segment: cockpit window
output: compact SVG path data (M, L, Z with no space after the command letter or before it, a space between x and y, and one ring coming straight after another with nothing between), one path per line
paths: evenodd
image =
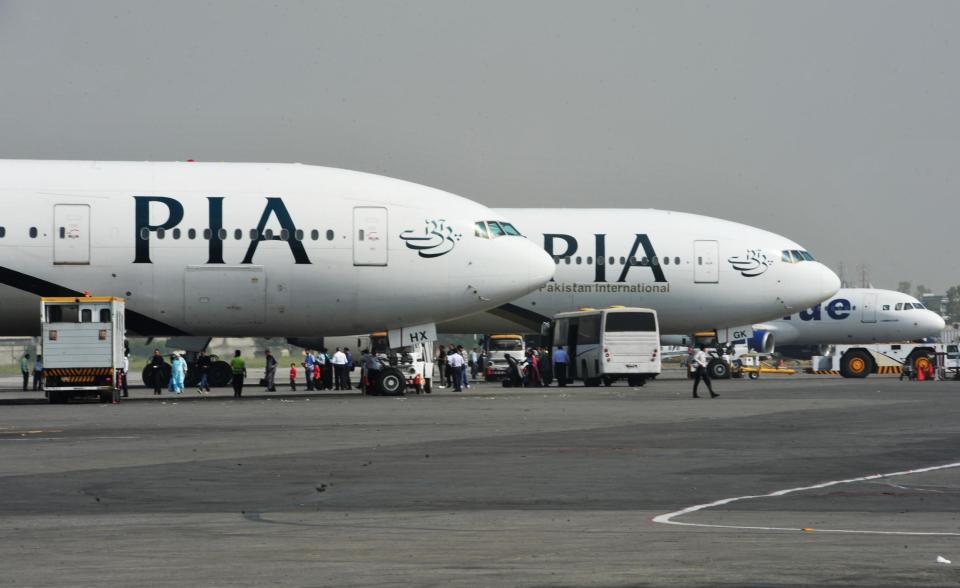
M897 311L901 311L903 308L903 304L901 303L897 303L895 306L895 310Z
M782 253L782 261L786 263L793 263L793 260L789 251L785 250Z
M800 251L800 253L804 260L809 261L815 261L814 257L807 251Z
M795 250L794 249L791 253L793 257L794 263L798 263L804 260L803 259L799 251Z
M808 251L802 250L784 250L782 253L782 261L786 263L799 263L803 261L815 261L815 258Z
M498 222L492 221L488 221L487 224L492 238L503 236L506 234L504 230Z
M486 223L482 221L475 222L475 236L486 239L490 238L487 228Z
M500 221L500 224L506 233L507 235L516 236L521 236L521 234L512 224L505 222Z
M923 304L919 303L913 303L913 307L916 309L920 309L924 311L925 307Z

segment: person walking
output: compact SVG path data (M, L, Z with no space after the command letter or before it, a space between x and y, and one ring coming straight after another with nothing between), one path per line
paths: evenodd
M457 352L461 357L464 361L461 371L461 378L462 380L461 385L463 389L470 389L468 374L467 358L468 356L463 346L459 345L457 348Z
M295 362L291 363L289 375L290 381L290 387L291 391L296 391L297 367Z
M447 354L443 345L439 345L438 348L436 363L438 374L439 389L445 389L444 383L447 381L445 375L448 368L447 361Z
M171 361L171 388L174 394L179 395L183 392L186 370L186 361L178 354L173 354Z
M154 395L160 395L162 386L164 362L159 350L155 348L149 365L154 391Z
M23 382L22 386L24 391L28 391L30 376L30 353L27 352L21 357L20 362L20 368Z
M569 362L569 357L563 345L559 345L554 351L552 355L554 373L560 387L565 387L567 383L567 370Z
M332 357L332 363L334 371L334 386L335 390L343 390L345 377L344 375L347 362L346 354L338 347Z
M351 372L353 371L354 367L353 357L351 352L348 347L344 347L343 351L346 358L346 362L344 370L344 383L345 387L344 389L348 390L352 389L351 378Z
M231 361L232 380L232 384L234 392L234 398L238 399L242 397L243 384L247 373L245 360L241 356L241 350L235 350L234 355Z
M691 370L694 375L693 398L700 398L697 392L700 381L703 380L709 391L712 399L720 396L713 391L709 373L707 369L708 363L708 358L705 345L700 345L698 350L694 354L691 363Z
M265 351L265 382L267 391L272 392L276 392L275 383L276 373L278 362L269 349Z
M305 353L305 358L303 364L305 373L306 387L307 391L310 391L314 390L314 377L313 379L315 358L314 358L312 350L306 348Z
M209 381L209 372L212 362L210 356L204 351L200 351L196 363L196 368L199 372L198 391L199 394L209 394L210 390Z
M43 370L42 355L38 354L34 363L33 370L33 391L39 391L43 390Z
M448 371L453 384L454 392L462 392L462 373L465 362L463 356L454 349L451 350L447 358L447 362L450 369Z

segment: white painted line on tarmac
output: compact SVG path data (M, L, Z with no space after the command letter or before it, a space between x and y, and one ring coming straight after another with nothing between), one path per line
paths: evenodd
M673 519L700 511L737 502L756 499L779 497L800 492L825 488L833 486L923 473L960 467L960 461L942 465L860 477L825 482L809 486L779 490L767 494L740 496L692 506L676 511L654 517L652 521L656 523L683 526L747 530L837 533L884 535L934 536L960 536L960 532L881 531L867 530L780 527L766 526L748 526L682 522Z

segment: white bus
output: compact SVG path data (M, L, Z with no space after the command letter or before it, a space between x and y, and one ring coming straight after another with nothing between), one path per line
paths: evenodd
M554 351L560 346L565 346L569 357L568 378L582 380L586 386L598 386L601 382L608 386L618 379L625 378L630 386L642 386L648 378L654 377L661 372L660 344L658 323L656 311L644 308L613 307L605 309L583 309L573 312L560 313L552 319L552 342Z

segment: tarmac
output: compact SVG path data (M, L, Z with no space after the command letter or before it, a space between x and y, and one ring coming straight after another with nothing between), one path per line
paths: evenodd
M509 389L486 383L459 394L441 389L430 395L396 398L338 394L267 393L249 385L242 400L232 400L228 389L203 398L193 391L178 399L138 389L121 404L45 405L37 392L0 391L0 586L642 586L957 585L960 573L960 382L903 382L884 376L855 381L825 376L783 376L715 382L720 398L692 400L687 380L666 376L644 387Z

